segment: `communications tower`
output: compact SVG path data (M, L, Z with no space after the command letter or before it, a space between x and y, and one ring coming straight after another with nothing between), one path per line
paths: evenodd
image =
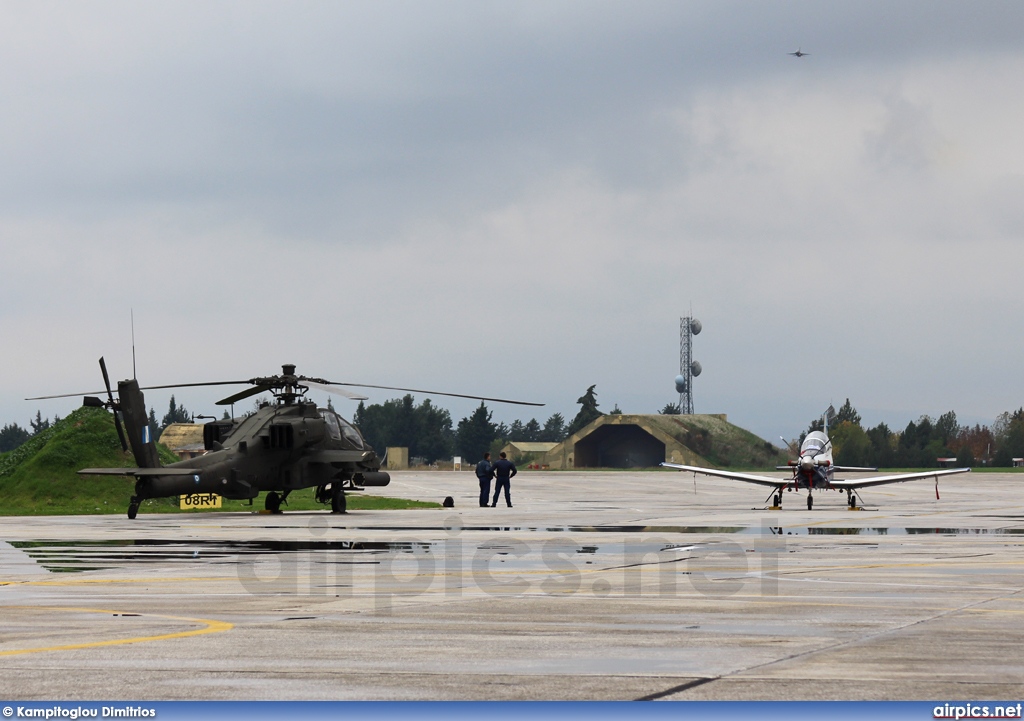
M681 317L680 322L680 373L675 379L676 390L679 394L679 403L680 413L685 415L694 414L692 383L693 378L699 376L702 370L700 363L692 359L692 348L693 336L699 334L702 328L700 321L692 317Z

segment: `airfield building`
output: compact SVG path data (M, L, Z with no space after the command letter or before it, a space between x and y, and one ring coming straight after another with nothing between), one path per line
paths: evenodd
M615 414L602 416L547 452L535 462L553 469L614 468L654 467L663 462L705 466L763 467L786 461L783 451L746 430L729 423L725 414L664 415L660 414L640 415Z

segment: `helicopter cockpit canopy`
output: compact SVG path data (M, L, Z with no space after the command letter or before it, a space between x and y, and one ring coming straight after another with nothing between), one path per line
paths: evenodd
M331 410L322 408L318 410L325 422L327 427L328 433L333 440L345 440L353 445L358 449L364 449L365 443L358 430L339 415Z

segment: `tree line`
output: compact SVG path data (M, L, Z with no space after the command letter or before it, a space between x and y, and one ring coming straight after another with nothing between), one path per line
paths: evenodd
M601 415L596 399L595 386L591 386L578 401L582 408L572 422L567 424L562 413L553 413L543 424L535 417L527 421L515 420L509 424L493 421L493 413L483 401L471 414L454 423L448 410L435 406L428 398L416 405L414 397L408 394L402 398L369 405L360 402L352 419L368 443L380 452L389 447L408 447L410 458L429 463L459 455L469 463L478 462L486 451L494 453L510 441L529 442L561 442Z
M11 451L18 447L35 435L49 428L61 420L60 416L55 416L52 425L49 419L41 417L41 412L37 411L36 419L28 421L31 432L27 429L21 427L16 423L6 424L0 431L0 453Z
M965 467L981 464L998 467L1011 467L1013 458L1024 457L1024 408L1000 414L991 425L959 425L955 411L949 411L934 419L924 414L916 422L911 420L902 431L890 429L884 422L866 430L862 425L860 416L848 398L829 427L829 434L833 441L834 459L837 465L885 467L936 467L938 458L957 458L957 465ZM823 429L823 421L819 419L812 422L801 438L801 443L808 432Z
M29 429L23 428L15 422L6 425L0 429L0 453L8 452L15 449L34 436L56 424L62 419L57 414L52 421L41 416L41 411L37 411L36 417L29 422ZM173 394L170 399L168 412L163 417L158 423L154 408L150 407L148 417L148 424L153 439L157 440L165 428L172 423L193 423L193 415L183 406L177 405Z
M382 453L389 446L408 447L410 458L430 463L457 455L474 464L487 452L495 453L509 442L561 442L601 416L593 385L577 401L581 408L570 423L557 411L542 424L537 418L494 423L492 412L483 401L470 415L454 423L450 412L426 399L417 404L412 394L369 406L360 401L352 420L369 444ZM890 467L936 467L938 458L956 457L959 466L982 464L999 467L1010 467L1014 458L1024 457L1024 408L1000 414L991 425L959 425L954 410L933 419L925 414L901 430L892 430L885 422L864 429L860 415L847 398L830 425L835 462L840 465ZM52 422L38 413L26 429L13 422L0 429L0 453L12 450L61 419L56 415ZM148 414L149 426L155 440L170 423L192 423L193 415L171 395L167 413L158 421L154 408ZM808 432L824 428L819 417L800 436L801 443ZM667 407L661 413L671 413L674 409Z

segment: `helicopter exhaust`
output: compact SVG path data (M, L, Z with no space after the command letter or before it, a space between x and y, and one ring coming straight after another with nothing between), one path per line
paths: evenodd
M354 477L354 482L364 487L368 486L381 487L389 485L390 481L390 476L387 472L379 471L358 473Z

